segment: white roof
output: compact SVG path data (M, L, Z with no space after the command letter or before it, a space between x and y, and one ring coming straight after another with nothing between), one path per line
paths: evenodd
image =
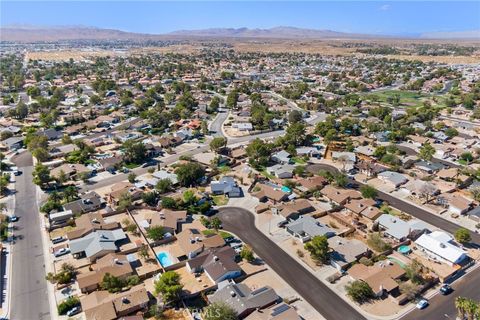
M422 247L444 259L453 263L457 263L462 261L467 256L466 252L457 246L451 243L452 237L445 232L439 231L435 231L429 234L424 234L415 241L418 246Z

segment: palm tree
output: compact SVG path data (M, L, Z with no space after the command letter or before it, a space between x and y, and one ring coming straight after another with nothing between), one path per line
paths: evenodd
M457 314L459 318L463 320L465 318L466 310L466 298L460 296L455 298L455 306L457 310Z
M479 307L476 301L475 301L471 299L466 299L465 306L465 310L467 315L467 319L469 320L473 320L476 318L475 315L478 311Z

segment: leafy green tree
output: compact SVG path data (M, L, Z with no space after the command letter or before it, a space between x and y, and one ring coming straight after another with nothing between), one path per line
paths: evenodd
M158 198L155 192L144 192L142 195L142 199L144 203L150 206L156 206L158 201Z
M133 184L134 182L135 184L137 176L134 172L130 172L132 173L129 173L128 177L128 181Z
M228 304L220 302L214 302L209 305L203 310L202 314L202 318L205 320L236 320L238 319L236 311L231 307Z
M232 90L228 95L227 97L226 106L231 109L235 109L237 106L239 95L237 90Z
M242 259L247 261L251 263L252 262L255 260L254 254L252 250L249 246L246 245L245 244L240 252L240 256Z
M217 217L213 217L210 221L210 227L216 230L217 231L221 228L222 224L221 219Z
M158 241L163 239L165 232L164 228L161 226L153 226L149 227L146 233L147 233L148 238L152 239L154 241Z
M315 236L310 240L312 241L307 242L304 246L305 249L310 252L310 254L313 260L320 264L324 264L328 260L328 256L329 248L327 238L326 236Z
M177 176L179 183L183 186L189 187L196 185L199 180L204 177L205 171L203 167L199 163L190 162L188 163L179 165L174 172Z
M368 185L363 185L360 189L361 193L364 198L368 198L372 199L376 198L377 194L377 190L373 187Z
M119 292L121 291L125 284L121 279L107 272L104 276L99 286L103 289L101 290L106 290L110 293L114 293Z
M80 305L80 301L78 297L74 296L71 296L64 301L59 304L57 308L59 315L65 315L68 311L77 306Z
M458 136L459 132L454 128L450 128L452 127L448 128L444 131L445 135L449 137L450 138L454 138L452 137Z
M406 266L405 267L406 277L412 281L412 283L416 284L420 284L424 283L424 280L422 276L423 268L422 264L420 264L417 260L413 259L411 263Z
M211 101L207 110L208 110L208 113L213 113L217 112L220 105L220 99L216 96L214 96Z
M32 174L33 176L33 183L41 187L42 188L49 183L52 179L50 175L50 171L47 167L40 163L37 163Z
M339 173L338 173L334 175L334 179L335 185L339 187L343 187L347 186L348 182L348 178L345 174Z
M166 303L170 303L178 300L183 289L183 286L180 281L180 275L173 271L168 271L163 273L159 279L154 283L155 292L158 296L158 294L162 294L163 298Z
M372 289L367 283L360 280L356 280L346 285L345 288L348 296L353 300L358 303L362 303L367 301L374 297L374 293Z
M288 120L290 124L296 123L302 121L303 117L302 113L300 111L296 110L292 110L288 115Z
M124 211L129 208L132 204L132 199L131 195L127 192L123 193L125 194L122 194L118 203L117 209L120 211Z
M178 208L177 207L177 203L176 200L170 197L163 197L161 203L163 208L174 209Z
M460 155L460 158L468 163L470 163L474 158L471 152L465 152Z
M462 244L465 244L471 241L471 235L469 230L465 228L462 227L462 228L457 229L454 235L454 236L456 240L457 241Z
M419 158L427 161L431 161L432 158L436 151L434 147L429 143L428 142L424 144L423 145L420 149L418 154Z
M165 179L160 179L157 183L155 187L155 191L156 190L161 194L168 192L171 189L172 185L172 181L168 178L163 178Z
M257 168L263 166L267 164L271 154L272 150L272 145L264 142L258 138L254 140L247 146L246 151L250 164Z
M146 156L146 150L145 145L141 142L136 142L132 140L128 140L123 144L124 154L125 160L130 163L134 163L138 164L143 162L145 160Z
M212 139L209 145L211 150L216 153L219 153L227 144L227 139L224 137L216 137Z

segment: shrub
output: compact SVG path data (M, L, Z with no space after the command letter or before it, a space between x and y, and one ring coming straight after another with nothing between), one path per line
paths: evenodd
M370 234L367 240L367 244L374 250L379 252L383 252L391 249L391 245L382 240L382 239L379 233L374 233Z
M366 257L361 257L363 258L360 258L359 262L364 265L367 266L372 266L374 264L372 260Z
M359 303L362 303L367 301L374 297L374 293L370 286L367 283L360 280L356 280L356 281L350 283L345 286L346 291L348 296L355 301Z
M59 314L62 315L66 314L67 312L68 311L74 307L80 304L80 300L76 297L70 297L58 305L57 309Z

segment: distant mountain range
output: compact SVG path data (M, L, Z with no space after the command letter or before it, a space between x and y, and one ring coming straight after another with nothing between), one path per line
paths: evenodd
M232 38L263 38L286 39L321 39L344 38L352 38L356 39L385 37L389 36L383 36L362 34L346 33L329 30L308 29L292 27L281 26L267 29L231 28L215 28L199 30L181 30L169 33L169 35L184 36L209 37Z
M149 34L128 32L112 29L105 29L93 27L77 26L60 26L56 27L48 26L37 26L13 25L0 27L0 41L25 42L75 40L158 40L192 38L240 38L285 39L364 39L387 38L433 39L480 39L480 30L461 32L450 32L428 33L416 35L398 36L346 33L328 30L307 29L301 28L281 26L267 29L231 28L215 28L199 30L181 30L165 34Z

